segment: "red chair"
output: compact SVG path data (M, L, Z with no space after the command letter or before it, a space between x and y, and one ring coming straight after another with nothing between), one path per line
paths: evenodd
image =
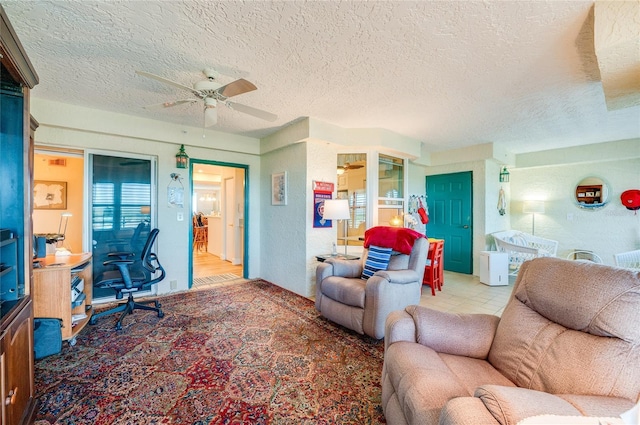
M435 289L441 290L443 282L443 262L444 240L430 240L430 246L427 263L423 277L423 285L429 285L431 288L432 295L435 296Z

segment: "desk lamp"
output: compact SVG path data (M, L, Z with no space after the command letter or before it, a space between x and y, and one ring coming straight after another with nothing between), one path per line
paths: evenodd
M46 239L46 243L53 244L64 241L69 218L73 215L69 212L65 212L61 214L58 232L56 233L36 234L35 236L43 237ZM64 229L63 226L63 221L64 223Z
M57 241L62 242L62 246L56 249L56 255L60 256L60 255L64 256L72 254L68 249L64 247L64 243L69 217L73 216L70 212L65 212L61 214L58 232L58 236ZM63 220L64 222L64 228L62 228Z
M337 199L333 200L325 200L324 202L323 213L322 217L326 220L343 220L344 226L344 234L345 256L347 255L347 248L348 244L347 235L347 222L350 217L349 204L347 199Z

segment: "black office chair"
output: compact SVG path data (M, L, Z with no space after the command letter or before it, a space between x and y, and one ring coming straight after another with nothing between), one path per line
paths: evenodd
M116 307L93 315L90 320L91 325L96 324L97 318L118 312L122 312L116 324L116 330L122 330L121 322L127 314L132 314L134 309L150 310L158 312L158 317L162 318L164 314L161 309L161 304L156 300L141 302L135 302L132 293L149 289L151 285L159 282L165 278L165 271L161 265L155 253L151 252L154 242L160 230L154 228L150 233L138 261L131 259L135 254L131 253L119 252L108 254L112 257L118 258L103 262L104 266L116 266L117 270L110 270L103 273L98 282L93 285L97 288L112 288L116 293L116 299L122 299L124 293L129 293L127 302ZM154 277L155 272L160 272L160 276ZM145 304L155 304L151 306Z
M118 239L108 240L105 242L108 247L110 253L119 252L129 252L137 254L140 253L147 238L150 227L148 222L142 220L136 227L130 239Z

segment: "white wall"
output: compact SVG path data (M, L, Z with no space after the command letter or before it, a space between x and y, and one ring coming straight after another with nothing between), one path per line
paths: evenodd
M423 167L424 175L442 174L465 171L473 171L473 198L474 221L473 238L474 274L478 274L478 252L487 249L492 249L493 241L489 234L501 230L514 229L529 233L532 231L532 215L522 213L523 200L542 198L547 200L545 214L536 214L536 235L560 241L558 257L565 257L575 249L591 250L600 256L606 264L613 264L613 254L640 248L640 215L626 209L620 203L620 195L624 190L640 188L640 140L624 140L581 147L560 149L519 155L514 158L502 155L507 160L517 162L517 167L509 165L510 183L499 183L499 174L502 163L483 151L478 153L479 159L456 163L448 152L433 154L442 165ZM602 209L594 211L582 209L575 205L573 194L577 183L586 176L597 176L609 183L611 203ZM410 191L423 185L424 179L421 175L419 166L415 166L410 173ZM500 216L497 209L498 194L502 186L507 199L507 215ZM472 152L467 152L465 158L473 156ZM418 185L413 179L421 180Z
M313 181L332 182L337 191L337 146L332 144L323 142L307 142L307 149L308 172L307 181L306 209L307 225L307 243L306 247L307 255L306 286L307 296L315 296L315 271L318 263L315 256L331 252L332 243L336 242L338 225L334 222L332 228L313 228L314 210ZM336 197L335 191L332 198Z
M410 161L408 167L408 195L424 195L426 192L425 179L426 171L426 167L422 165L414 163Z
M262 264L261 277L269 281L301 295L305 296L309 295L306 274L307 255L306 250L307 228L306 224L307 150L306 143L301 142L269 152L261 157L261 181L270 183L263 184L263 196L260 203L260 212L263 225L261 231L260 255ZM287 205L272 205L271 198L271 174L287 172Z
M633 158L626 160L622 160L518 169L511 170L512 176L511 191L514 195L511 201L511 224L514 229L530 233L532 229L532 215L522 213L522 204L524 200L537 198L545 200L545 214L535 214L535 235L559 241L558 256L563 258L574 249L584 249L593 251L601 257L605 264L614 265L613 254L640 248L640 215L626 209L620 202L620 195L624 190L640 188L640 158ZM576 206L575 197L575 188L578 182L589 175L599 177L609 184L611 202L603 208L596 210L583 209Z
M166 188L170 181L170 172L182 173L186 193L190 193L187 171L175 169L175 155L181 143L191 158L248 165L249 195L249 215L244 222L249 235L248 278L261 277L303 296L312 296L314 292L315 255L327 252L336 236L336 229L313 229L312 180L336 182L335 168L338 150L344 149L346 141L338 140L346 133L328 125L321 126L322 136L311 131L320 125L314 121L300 121L263 140L206 130L203 139L204 130L36 99L32 101L32 114L41 123L36 133L36 144L82 149L88 148L156 156L158 165L158 196L157 223L160 230L158 252L168 276L158 287L159 293L170 292L170 281L177 280L179 291L188 288L189 266L189 208L185 206L185 221L177 222L177 210L167 206ZM617 200L622 190L640 187L638 140L602 144L572 152L562 150L518 156L518 168L510 167L511 183L500 184L498 178L501 163L514 159L489 145L453 153L437 153L428 156L430 166L417 159L409 168L408 193L424 193L424 176L472 170L474 223L473 234L474 274L478 273L478 253L486 249L490 240L487 235L495 231L512 228L528 231L531 218L520 213L517 204L523 200L523 196L544 189L549 197L548 213L536 220L537 235L551 235L561 241L560 254L575 248L592 249L610 263L613 253L640 248L640 216L623 208ZM581 211L571 203L570 193L577 180L591 174L601 176L611 184L613 202L602 211ZM288 172L288 206L271 206L271 173ZM567 166L565 158L583 155L595 151L608 160ZM501 184L507 195L509 213L499 217L496 206ZM615 154L634 159L613 160ZM328 144L325 133L335 136ZM372 146L363 146L357 151L367 151ZM567 220L567 214L573 214L573 220Z
M252 205L260 206L261 198L259 140L207 130L205 139L202 128L191 128L108 112L34 99L32 106L32 114L41 124L35 134L35 145L49 145L77 149L99 149L117 154L121 152L156 156L158 166L157 199L157 225L160 230L157 253L167 273L166 277L158 286L158 294L171 292L170 281L177 280L177 291L188 289L190 242L190 211L188 195L183 209L184 221L177 221L178 210L167 205L167 186L171 180L170 173L181 173L186 194L190 193L188 170L175 168L175 155L178 151L180 144L184 144L187 154L192 158L249 165L249 194ZM260 277L260 251L261 217L260 208L250 208L246 224L249 235L249 254L248 277ZM85 250L90 249L87 243Z

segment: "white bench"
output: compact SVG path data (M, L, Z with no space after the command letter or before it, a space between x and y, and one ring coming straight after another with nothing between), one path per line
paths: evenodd
M538 257L554 257L557 255L558 241L543 238L517 231L511 230L492 233L494 239L497 251L507 253L509 258L509 275L517 275L520 267L524 262Z

